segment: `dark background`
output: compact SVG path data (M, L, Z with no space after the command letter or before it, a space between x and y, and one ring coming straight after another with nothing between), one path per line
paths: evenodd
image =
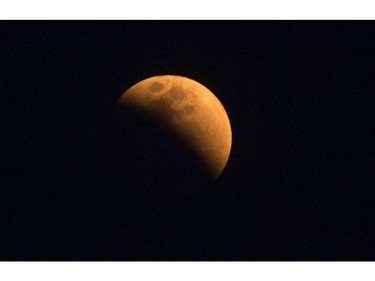
M374 227L374 142L370 135L373 130L374 90L375 24L367 21L1 21L0 26L0 46L1 138L5 141L1 146L1 215L0 260L124 260L199 260L251 261L270 260L292 261L375 260ZM163 188L154 184L147 174L158 174L158 164L143 170L133 166L133 158L126 159L127 139L115 133L116 120L112 115L114 104L124 91L140 80L159 74L173 74L186 76L205 85L222 101L231 121L233 140L231 155L223 174L209 190L174 198L159 196L148 189ZM174 175L164 174L165 186ZM144 140L139 138L138 143L141 148ZM139 149L138 153L147 153L146 149Z

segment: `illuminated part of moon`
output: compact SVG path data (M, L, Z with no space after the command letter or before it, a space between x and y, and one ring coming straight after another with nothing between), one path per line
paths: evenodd
M197 82L185 77L170 75L157 76L146 79L134 85L130 88L119 98L118 103L121 107L137 109L143 112L159 121L170 130L179 136L191 149L195 151L210 173L211 179L215 179L221 174L225 167L228 160L231 148L232 136L230 122L226 112L222 104L212 92L204 86Z

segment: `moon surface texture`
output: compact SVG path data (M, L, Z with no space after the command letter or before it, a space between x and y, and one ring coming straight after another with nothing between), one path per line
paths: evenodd
M232 141L232 133L229 119L223 106L216 96L206 87L195 81L185 77L170 75L164 75L162 76L155 76L144 80L130 87L119 99L117 104L121 110L130 110L142 114L157 124L167 133L174 136L177 141L182 143L190 153L194 154L203 168L208 179L212 182L221 174L225 167L229 157ZM195 164L187 160L181 159L181 165L185 165L186 169ZM184 156L183 155L174 155L176 158Z

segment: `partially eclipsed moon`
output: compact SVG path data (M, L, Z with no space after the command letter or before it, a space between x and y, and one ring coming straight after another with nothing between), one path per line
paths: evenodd
M166 75L162 76L157 76L146 79L134 85L130 88L119 98L118 103L121 107L134 109L147 114L151 118L157 121L169 130L178 136L180 141L185 142L197 155L209 172L210 179L215 179L221 174L225 167L228 160L231 148L232 138L231 128L228 116L223 106L213 93L204 86L193 80L181 76Z

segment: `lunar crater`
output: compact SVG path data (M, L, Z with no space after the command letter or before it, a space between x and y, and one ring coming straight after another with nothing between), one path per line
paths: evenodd
M185 110L183 111L189 114L192 114L195 110L195 106L193 105L185 105L183 110Z
M164 87L165 86L161 83L159 82L155 82L151 84L149 88L150 91L152 92L156 92L161 91Z
M181 101L186 98L186 95L181 88L175 87L173 87L165 94L171 97L173 99L177 101Z

